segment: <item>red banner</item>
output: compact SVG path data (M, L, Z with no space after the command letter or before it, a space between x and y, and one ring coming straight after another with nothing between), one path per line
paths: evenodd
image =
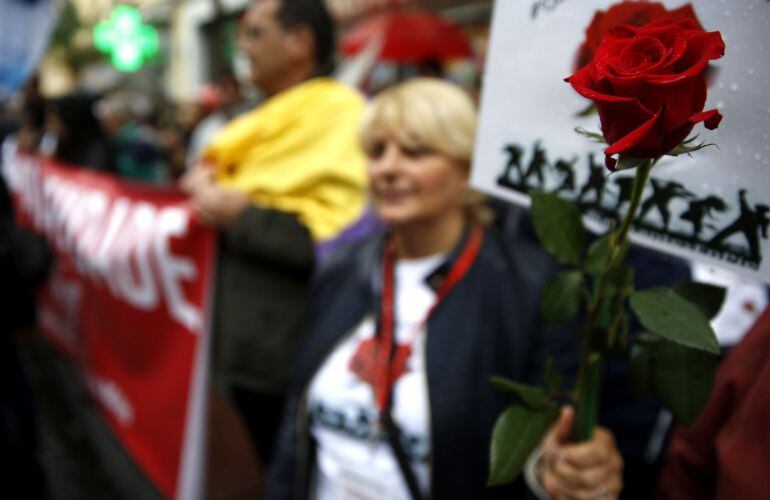
M50 161L17 153L8 143L3 149L3 173L13 194L20 222L46 236L56 256L56 266L39 302L39 319L45 334L73 360L102 414L129 453L166 497L182 497L197 489L193 484L199 474L203 399L208 321L208 296L211 289L216 233L196 223L186 198L176 190L163 190L121 180L113 176L56 164Z

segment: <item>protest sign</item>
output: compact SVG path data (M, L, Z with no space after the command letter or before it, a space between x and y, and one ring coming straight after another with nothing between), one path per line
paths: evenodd
M577 71L587 35L603 12L622 2L605 0L530 0L521 2L498 1L495 5L490 50L482 97L480 130L471 183L482 191L528 207L530 189L545 189L578 203L590 227L600 232L627 209L633 173L610 173L604 168L604 147L575 132L576 127L600 133L598 115L584 112L591 102L579 96L564 79ZM725 118L716 131L705 130L702 125L693 129L703 141L717 144L690 156L664 157L652 170L652 180L644 194L640 213L632 227L632 239L637 243L676 255L725 267L750 278L770 282L768 226L770 222L770 176L766 175L770 162L770 70L766 41L770 18L770 3L763 0L710 1L696 0L690 4L705 31L720 30L727 46L725 57L713 63L706 109L718 108ZM656 2L671 12L688 5L683 1Z
M186 197L174 190L162 190L20 153L9 140L3 146L2 171L13 196L19 222L45 236L55 254L55 268L38 301L39 322L45 335L73 362L103 416L128 453L167 498L195 498L201 487L203 449L202 442L208 332L208 301L214 270L215 232L196 223Z

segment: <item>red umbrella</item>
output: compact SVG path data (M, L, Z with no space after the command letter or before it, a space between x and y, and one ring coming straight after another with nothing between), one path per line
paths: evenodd
M365 20L354 27L343 36L341 42L341 50L346 55L353 55L359 53L372 41L381 38L382 42L379 59L403 63L431 59L445 60L446 59L471 57L472 53L470 43L462 28L431 11L409 10L382 14Z

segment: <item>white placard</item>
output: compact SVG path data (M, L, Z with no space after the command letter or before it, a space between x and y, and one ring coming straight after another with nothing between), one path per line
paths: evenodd
M692 133L719 145L696 152L693 156L665 157L656 166L642 200L642 213L633 226L633 241L682 257L713 263L754 279L770 282L770 244L768 238L770 215L770 33L770 2L766 0L695 0L690 2L706 31L720 31L726 44L726 56L711 63L716 69L705 109L718 108L725 117L717 130L709 131L698 123ZM596 11L605 10L619 1L603 0L497 0L494 9L491 44L482 97L480 130L471 182L479 190L527 206L529 188L557 191L566 198L580 203L591 229L601 230L609 219L626 210L632 172L610 173L604 169L603 147L574 132L575 126L599 132L599 115L577 116L591 103L577 94L563 79L572 74L576 52ZM670 10L686 4L680 0L660 2Z

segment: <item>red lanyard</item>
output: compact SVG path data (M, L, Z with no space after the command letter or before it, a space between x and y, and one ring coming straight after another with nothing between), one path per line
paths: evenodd
M399 362L392 364L394 343L395 313L394 307L395 297L394 270L396 258L395 242L391 240L387 244L383 261L383 291L381 301L380 329L376 339L374 392L376 404L381 413L387 409L394 382L403 371L406 360L411 352L411 345L430 317L450 291L466 274L479 252L483 238L483 229L476 223L472 228L471 233L461 252L436 292L436 299L402 351Z

